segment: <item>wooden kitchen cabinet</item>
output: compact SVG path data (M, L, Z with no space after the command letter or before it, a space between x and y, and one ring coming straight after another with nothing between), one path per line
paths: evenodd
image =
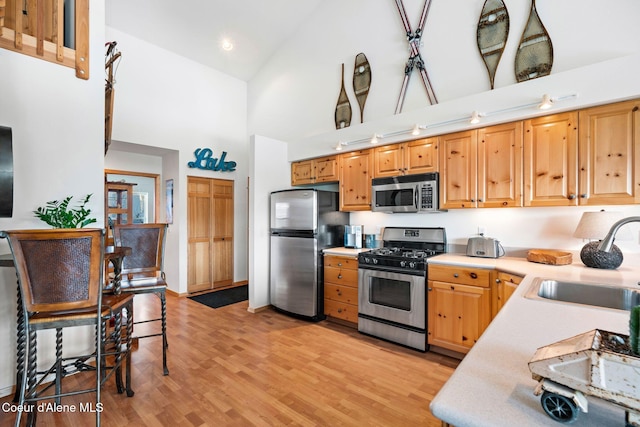
M357 327L358 317L358 262L357 257L353 257L330 255L324 255L324 314L331 319L338 319L353 327Z
M492 318L495 317L500 310L515 291L523 279L523 277L515 274L499 271L497 271L495 282L492 292Z
M371 209L371 182L373 171L374 152L370 149L346 153L340 156L339 162L340 164L340 211L366 211Z
M433 345L461 353L467 353L487 327L491 320L491 283L493 275L493 270L487 270L455 266L435 265L428 265L428 344Z
M574 111L531 119L524 122L524 206L576 206L578 202L577 193L578 161L578 112Z
M291 185L294 186L309 184L333 182L337 182L339 178L338 156L330 156L321 158L294 162L291 165Z
M640 203L640 133L640 100L634 100L580 110L579 117L579 205L601 205L634 204Z
M438 137L430 137L407 142L377 147L374 150L374 177L388 177L413 174L433 172L438 171L438 157L437 153L438 143Z
M441 209L488 207L513 207L522 206L522 121L439 136L441 184Z

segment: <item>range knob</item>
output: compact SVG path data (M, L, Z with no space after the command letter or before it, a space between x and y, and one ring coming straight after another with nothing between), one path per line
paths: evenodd
M365 264L369 264L371 261L369 257L363 257Z
M416 262L411 261L409 264L409 267L413 269L416 267Z
M406 261L402 260L401 262L400 260L400 266L404 268L405 266L406 268Z
M375 259L372 259L373 264L378 264L378 259L374 258Z

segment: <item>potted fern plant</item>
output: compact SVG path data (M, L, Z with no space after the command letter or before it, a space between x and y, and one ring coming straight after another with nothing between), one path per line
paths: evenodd
M93 194L88 194L79 204L77 207L69 207L73 196L69 196L60 201L55 200L47 202L44 207L39 207L33 212L35 216L54 228L81 228L98 221L94 218L90 218L91 210L85 207Z

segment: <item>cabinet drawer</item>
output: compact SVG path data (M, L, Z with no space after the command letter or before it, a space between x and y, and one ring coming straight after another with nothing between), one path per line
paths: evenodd
M343 302L336 301L329 299L325 299L325 315L344 320L353 323L357 323L358 319L358 309L357 305L348 304Z
M358 279L358 271L354 270L339 268L329 267L325 267L324 272L324 283L332 283L346 286L357 287Z
M429 265L428 270L428 280L471 285L485 287L489 287L490 285L491 274L492 270L475 268L468 268L456 266L433 265Z
M357 257L355 258L347 257L332 255L324 255L324 267L331 267L340 268L344 269L357 270L358 266L358 261Z
M342 286L331 283L325 283L324 288L324 298L355 305L359 304L358 303L358 289L353 287L347 286Z

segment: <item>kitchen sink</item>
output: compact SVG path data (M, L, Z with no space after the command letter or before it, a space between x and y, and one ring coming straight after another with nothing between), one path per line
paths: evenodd
M543 278L535 278L525 297L533 299L543 299L555 301L601 307L622 310L629 310L636 305L640 305L640 290L635 290L630 288L618 287L604 284L580 282L563 281Z

